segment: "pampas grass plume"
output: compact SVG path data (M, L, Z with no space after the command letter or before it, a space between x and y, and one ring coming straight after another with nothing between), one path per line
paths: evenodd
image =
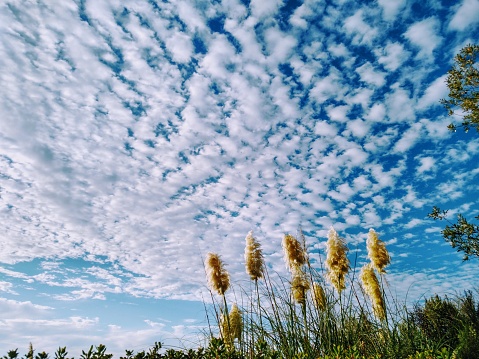
M246 237L245 256L245 263L246 271L252 280L257 280L263 278L264 265L264 261L261 246L259 242L253 237L253 233L251 230Z
M305 250L300 242L293 236L287 233L283 238L282 245L284 251L285 257L285 262L292 273L295 269L300 267L306 263L307 257Z
M349 261L347 257L348 249L343 239L340 238L332 226L328 234L328 240L326 244L327 250L326 266L328 270L327 277L329 280L339 293L345 289L345 277L349 270Z
M300 304L304 304L306 300L306 292L310 289L310 285L305 276L304 272L298 267L296 267L293 272L291 286L293 297L296 302Z
M327 301L325 292L323 288L319 283L315 282L316 283L313 283L312 291L313 299L314 303L319 311L325 311L327 306Z
M384 301L376 274L375 275L374 269L371 262L363 267L361 271L360 278L364 290L368 296L371 300L374 314L377 318L381 320L385 319L385 305Z
M239 309L235 303L232 308L229 314L229 325L224 314L221 317L221 327L223 335L223 338L229 342L231 342L236 338L241 341L241 337L243 329L243 324L242 313Z
M375 269L377 269L379 273L386 273L384 269L390 262L390 256L383 241L379 240L378 236L374 229L370 229L368 234L367 245L368 256L370 259Z
M220 295L224 295L228 289L230 285L230 277L229 273L225 270L224 265L221 259L218 254L214 253L208 253L206 259L206 271L210 288L217 292Z

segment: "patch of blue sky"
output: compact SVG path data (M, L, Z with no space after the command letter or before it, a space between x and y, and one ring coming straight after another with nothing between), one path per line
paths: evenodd
M32 282L28 290L18 279L6 274L7 290L19 292L18 299L46 305L49 296L65 295L64 305L73 311L75 303L81 306L80 317L99 317L101 322L128 327L128 320L115 321L106 311L129 311L119 303L138 302L137 317L154 322L140 307L152 308L152 317L161 316L163 303L154 311L148 298L164 295L198 299L203 283L200 263L191 263L198 251L219 250L236 278L244 271L236 260L247 231L253 228L264 241L272 260L279 254L281 235L302 225L315 254L324 255L325 232L333 224L352 247L351 257L365 262L364 238L370 226L378 229L394 256L389 275L403 283L413 271L419 274L421 288L441 291L455 274L441 268L449 261L463 266L458 255L440 237L440 225L425 219L427 209L436 204L477 216L477 140L459 131L453 136L441 130L449 122L438 101L442 92L439 86L455 52L469 39L478 38L477 22L472 18L464 25L448 25L462 3L452 7L442 2L427 1L418 8L408 1L399 9L376 3L286 1L280 4L257 2L182 2L141 1L121 5L84 1L68 6L68 1L49 12L34 6L24 10L6 10L0 16L13 32L5 38L5 51L0 59L10 91L2 93L0 120L2 144L1 195L6 204L0 213L3 223L9 223L4 252L26 263L38 256L61 258L61 270L77 266L64 259L89 250L94 257L109 253L100 263L67 272L81 287L53 286L50 293L46 282ZM117 293L95 274L93 265L131 285ZM142 328L142 322L129 315L133 328ZM116 273L114 259L129 268ZM85 284L96 282L98 291L86 291ZM426 30L430 44L420 40ZM98 299L80 299L82 294ZM88 314L88 304L96 307Z
M105 42L109 47L111 51L98 51L98 57L99 61L109 67L116 75L120 74L123 68L125 62L123 56L122 52L120 48L113 45L112 40L106 37ZM110 55L113 55L113 60Z
M224 16L219 16L214 18L208 19L207 24L212 32L216 32L222 34L225 32L224 27L224 23L226 19L226 16L222 15Z
M91 22L86 10L86 0L78 0L78 13L81 20L85 22L90 26L92 26Z
M132 101L126 102L127 101L123 102L123 106L127 109L131 111L132 115L137 119L147 113L147 109L141 101Z
M151 148L155 148L155 142L153 140L149 139L147 140L144 141L144 142L147 146Z
M122 10L121 8L117 10L113 9L112 12L113 17L116 23L122 30L125 34L131 35L131 34L126 25L128 24L131 12L128 8L124 7L123 8Z
M207 53L208 49L206 44L202 38L196 34L192 40L194 48L194 53L203 55Z

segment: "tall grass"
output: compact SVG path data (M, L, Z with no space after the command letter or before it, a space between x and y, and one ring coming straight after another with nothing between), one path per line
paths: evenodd
M423 307L418 306L411 311L386 294L386 268L391 259L384 243L372 228L368 234L367 247L369 262L362 269L359 277L351 269L347 255L348 247L332 227L328 234L326 261L326 267L315 268L308 255L303 234L299 233L300 240L290 234L285 235L282 242L285 263L289 271L289 277L282 277L274 273L270 273L262 255L260 243L249 232L246 238L245 258L247 271L253 283L251 292L241 291L248 298L242 302L248 303L240 310L243 331L232 340L231 335L224 335L225 330L220 330L220 337L230 350L246 358L412 358L423 356L429 358L477 358L479 351L472 357L467 355L479 347L474 340L478 338L479 309L471 296L454 304L447 298L443 299L436 297L426 301ZM249 260L248 253L252 253L251 247L260 252L255 261ZM252 262L256 265L256 275L252 275ZM218 324L222 327L226 318L222 318ZM461 310L469 313L458 317ZM219 311L227 315L221 307ZM450 328L452 322L457 324Z
M159 342L147 351L136 352L129 350L120 359L329 359L335 358L360 359L398 358L411 359L479 359L479 304L470 290L455 298L434 296L409 309L395 301L386 285L386 268L391 260L385 245L374 230L370 230L366 241L369 263L365 264L357 277L347 257L348 247L332 227L328 234L325 268L320 264L317 269L307 253L304 235L299 231L297 238L289 233L284 236L282 243L288 276L282 277L269 271L259 242L250 231L246 237L245 256L245 269L251 281L249 289L241 288L241 303L227 303L226 293L231 287L230 276L220 256L210 252L205 259L205 268L213 302L213 311L217 330L211 323L206 348L184 350L164 349ZM107 353L106 346L100 345L83 352L79 359L111 359L112 355ZM50 356L44 352L35 353L31 344L24 359L46 359ZM67 359L67 349L60 347L54 355L54 359ZM16 348L7 352L5 359L16 359L20 356Z

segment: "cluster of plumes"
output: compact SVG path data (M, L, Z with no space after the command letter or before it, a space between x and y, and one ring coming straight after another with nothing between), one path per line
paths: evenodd
M287 266L291 272L305 264L307 260L307 255L304 246L293 236L287 233L283 238L282 245L285 256L285 261Z
M379 240L378 236L374 229L370 229L368 234L367 245L368 256L370 259L372 264L376 270L380 273L386 273L384 269L390 262L390 256L383 241Z
M206 271L210 288L216 292L220 295L224 295L228 289L230 285L230 275L226 270L222 261L218 254L214 253L208 253L206 259Z
M264 272L264 260L260 243L253 237L253 233L251 230L246 237L245 256L245 263L246 271L252 280L256 281L259 279L263 278Z
M325 311L327 307L327 301L325 292L323 288L319 283L315 282L314 284L313 282L312 290L313 300L316 307L319 311Z
M363 289L372 302L373 310L374 315L380 320L384 320L386 316L386 309L384 299L375 270L381 275L386 273L385 268L390 262L390 256L387 250L384 242L379 239L377 234L374 229L370 229L368 235L367 244L368 258L370 259L370 263L366 264L362 269L360 277Z
M291 288L294 300L300 304L304 304L306 301L306 294L310 287L309 281L307 279L305 273L300 269L302 268L298 268L293 271L291 284Z
M282 245L284 253L284 257L286 264L292 275L291 288L294 301L300 304L305 304L306 300L306 292L310 289L310 285L302 268L307 261L307 254L303 244L302 244L293 236L287 233L283 238Z
M331 283L339 293L346 288L345 283L345 279L350 267L347 255L348 249L344 240L340 238L332 226L328 233L328 240L326 244L327 250L326 266L328 270L327 277Z
M243 322L242 313L239 309L236 304L233 304L231 311L226 315L222 314L220 322L221 330L222 335L226 342L232 343L236 339L241 340L241 337L243 329Z
M376 275L374 271L373 264L369 263L363 267L361 271L360 278L364 290L368 296L371 300L374 314L379 320L384 320L386 315L385 310L385 305L379 282Z

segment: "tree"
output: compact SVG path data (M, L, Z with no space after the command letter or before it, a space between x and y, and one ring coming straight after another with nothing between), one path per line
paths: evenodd
M435 220L445 220L451 224L446 226L441 232L446 241L450 243L453 248L457 248L457 251L463 251L464 255L463 260L468 260L471 255L473 255L479 258L479 225L468 222L461 214L458 214L457 219L457 223L450 222L446 217L448 210L442 210L434 205L432 213L428 214L429 217ZM479 215L474 218L479 219Z
M455 114L462 116L463 121L461 125L466 133L471 127L476 129L479 134L479 62L479 45L475 45L469 44L460 50L460 53L455 56L453 67L448 71L448 75L446 81L449 92L448 99L443 99L439 102L447 109L449 117ZM455 132L457 127L452 122L448 127L451 131Z
M475 45L469 44L460 50L459 54L455 56L453 67L448 72L446 82L449 89L449 98L440 101L446 108L449 116L455 115L455 111L460 110L463 117L463 121L461 125L467 133L472 126L479 134L479 45ZM462 214L458 214L456 223L450 222L446 217L448 211L434 206L432 212L427 216L435 220L445 220L450 223L441 232L446 241L450 243L452 247L464 252L464 260L468 260L471 254L479 258L479 226L468 221ZM447 127L452 131L456 132L456 126L452 123ZM474 217L479 221L479 216Z

